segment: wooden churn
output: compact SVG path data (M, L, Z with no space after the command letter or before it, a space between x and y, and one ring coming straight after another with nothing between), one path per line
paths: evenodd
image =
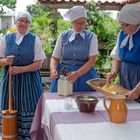
M15 110L13 110L13 106L12 91L12 77L10 73L9 75L9 90L8 88L9 92L9 106L8 110L3 110L2 113L2 140L18 140L17 133L17 111ZM13 59L14 56L8 56L9 59ZM10 64L9 69L11 66Z

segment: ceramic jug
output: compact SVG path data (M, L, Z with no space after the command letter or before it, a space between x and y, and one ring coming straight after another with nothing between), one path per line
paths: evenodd
M106 97L103 102L104 104L104 106L108 113L110 118L110 121L114 123L125 123L127 119L127 110L126 101L126 97L122 95L116 95L114 96ZM110 102L107 102L108 101Z

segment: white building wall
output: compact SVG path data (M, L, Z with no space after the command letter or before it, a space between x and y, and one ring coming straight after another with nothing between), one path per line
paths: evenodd
M0 30L7 29L14 27L15 23L15 14L13 13L5 13L7 14L2 14L4 15L0 16Z

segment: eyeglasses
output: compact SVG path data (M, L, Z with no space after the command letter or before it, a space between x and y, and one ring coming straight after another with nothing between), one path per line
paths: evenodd
M124 23L120 23L121 28L125 28L129 26L131 24Z
M77 25L86 25L87 23L87 21L75 21L73 22Z
M19 21L17 22L22 23L29 24L30 22L26 19L21 18L17 20Z

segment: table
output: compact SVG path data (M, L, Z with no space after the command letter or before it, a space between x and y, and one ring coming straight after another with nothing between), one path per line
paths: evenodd
M97 105L95 112L89 113L85 113L79 112L79 111L74 101L75 96L79 94L75 94L72 96L73 100L73 108L69 110L68 110L64 108L65 98L67 98L68 97L59 96L56 94L47 93L43 93L38 103L32 125L30 133L31 137L32 140L40 140L40 138L43 140L93 140L91 139L100 140L113 140L111 139L118 140L139 140L140 120L140 104L136 103L137 102L132 101L127 102L128 112L127 122L123 124L119 124L111 123L109 119L108 113L105 110L102 103L104 96L101 94L97 92L94 92L90 93L86 93L84 94L94 95L99 98L99 102Z

